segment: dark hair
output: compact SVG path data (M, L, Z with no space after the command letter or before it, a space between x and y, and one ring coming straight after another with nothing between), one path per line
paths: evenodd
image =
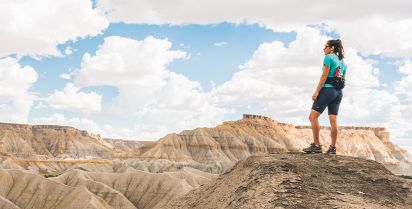
M334 53L338 55L338 56L341 61L344 57L344 51L342 43L343 42L339 39L335 40L329 40L327 41L327 45L331 47L334 47Z

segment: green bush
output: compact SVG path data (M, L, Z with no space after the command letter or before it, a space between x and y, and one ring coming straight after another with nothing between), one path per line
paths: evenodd
M47 178L56 177L60 175L56 174L57 175L49 174L45 174L44 177Z
M406 179L412 179L412 176L403 175L399 176Z

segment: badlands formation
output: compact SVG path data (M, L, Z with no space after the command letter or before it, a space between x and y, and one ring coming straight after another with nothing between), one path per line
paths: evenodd
M185 195L174 200L165 208L170 209L202 209L206 208L225 209L254 209L259 208L270 209L291 208L302 209L323 208L327 209L336 208L349 209L353 208L388 209L410 209L412 205L412 181L395 176L380 164L374 161L345 156L330 156L318 154L311 155L303 154L274 154L263 156L252 156L243 161L241 161L228 172L221 175L217 179L190 192Z
M169 134L157 141L129 141L117 139L104 139L97 135L66 126L28 125L0 123L0 209L17 208L45 209L66 208L127 208L150 209L164 208L175 199L183 196L182 202L191 205L199 193L190 193L189 197L184 195L201 186L202 191L219 181L218 175L241 168L250 159L266 159L265 157L253 158L278 153L296 153L311 143L311 131L309 127L281 123L264 116L244 115L241 120L225 122L215 128L200 128ZM346 166L354 172L358 169L366 182L373 178L368 179L366 174L375 175L377 179L382 178L377 173L400 180L389 172L399 175L412 175L412 160L405 151L390 141L389 134L384 128L354 127L340 127L338 143L338 158L346 162L340 167L331 167L337 175L347 175L338 171ZM326 147L329 142L329 131L327 127L321 127L321 143ZM406 193L398 193L403 191L394 190L401 196L387 200L395 205L401 205ZM354 191L343 187L345 198L340 197L336 200L347 200L352 197ZM342 156L358 157L364 159L361 164L355 165L356 158L346 158ZM366 201L390 207L390 203L374 202L369 199L357 199ZM290 159L303 160L299 154L291 154ZM316 166L321 166L310 158L304 159ZM378 162L369 167L367 159ZM174 202L176 208L187 208L187 205L179 205ZM387 189L394 189L399 184L388 185ZM266 172L259 167L255 167L256 172ZM320 189L319 185L302 185ZM231 208L210 206L205 205L209 208ZM303 173L306 168L296 168ZM326 162L322 157L319 162ZM280 175L272 177L278 179Z

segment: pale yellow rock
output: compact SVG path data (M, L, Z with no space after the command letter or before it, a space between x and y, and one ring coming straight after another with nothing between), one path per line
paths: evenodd
M1 196L0 197L0 209L20 209L20 208L8 200Z
M32 125L18 124L0 123L0 152L13 154L18 157L22 157L26 158L35 155L49 157L57 157L61 158L65 157L76 158L84 158L90 156L97 156L105 158L111 157L113 151L113 147L111 147L98 135L91 134L86 131L78 130L74 128L65 126L43 125Z
M113 168L110 160L93 159L91 160L46 160L24 159L13 159L13 163L27 170L35 171L40 174L50 174L57 175L63 173L64 171L77 168L81 170L92 171L109 172L113 172Z
M73 172L64 174L54 179L55 180L71 186L77 186L87 184L90 191L100 196L98 188L102 189L101 184L97 184L96 182L104 184L112 189L110 194L114 194L113 189L124 195L136 208L143 209L161 208L171 200L178 196L186 193L195 187L210 181L215 175L205 173L188 169L179 172L171 173L149 173L141 171L120 173L105 173L85 172L75 171L79 174L74 174ZM88 182L84 182L87 178Z
M86 187L89 191L97 196L101 197L104 201L114 208L125 209L137 209L130 201L119 192L113 189L105 184L95 181L88 175L88 172L75 169L67 172L53 179L54 181L59 182L66 185L74 187Z
M225 171L231 168L234 163L251 155L260 155L270 153L299 152L312 142L312 133L310 127L306 126L297 126L281 123L264 116L255 116L245 115L243 119L236 121L228 121L214 128L199 128L192 130L187 130L177 134L170 134L152 144L143 145L140 149L142 154L139 156L144 159L159 159L159 158L182 162L192 160L202 163L222 163L223 167L219 170ZM412 175L412 160L405 150L390 142L389 133L383 128L357 127L339 127L339 133L337 143L338 154L365 158L375 160L383 164L389 169L396 174L401 174ZM321 127L321 132L320 141L324 146L325 152L330 142L330 133L328 127Z
M12 170L0 169L0 196L17 206L26 209L52 209L56 208L63 209L111 209L113 208L100 198L91 193L84 187L70 187L65 185L39 176L35 174L27 173L21 170Z

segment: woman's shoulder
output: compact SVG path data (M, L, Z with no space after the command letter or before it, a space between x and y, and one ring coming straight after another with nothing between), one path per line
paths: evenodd
M335 59L339 59L339 58L336 54L332 53L331 54L327 54L326 53L325 58Z

